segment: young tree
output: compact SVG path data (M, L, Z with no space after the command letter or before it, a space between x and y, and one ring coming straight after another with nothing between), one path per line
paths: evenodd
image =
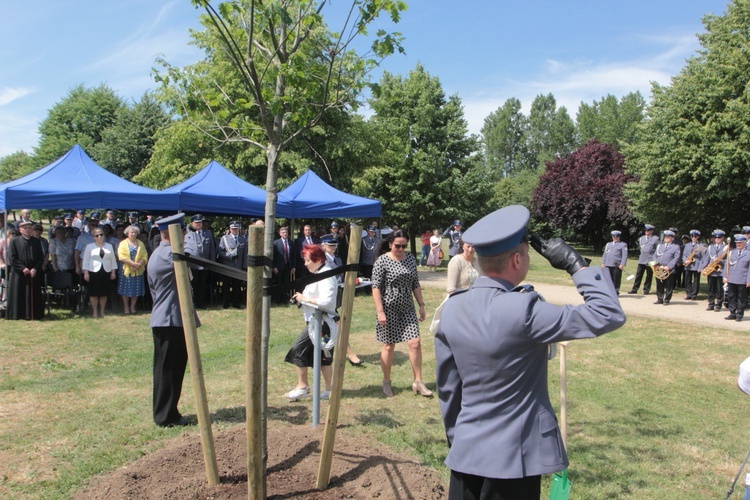
M460 99L455 95L446 98L438 78L430 75L420 64L405 78L385 72L375 89L371 104L375 114L371 119L374 129L375 153L373 163L354 184L358 192L370 185L374 195L384 201L384 212L388 219L408 228L413 232L426 227L445 227L456 218L471 220L484 213L491 193L484 168L477 155L478 143L474 136L469 136Z
M532 211L537 218L548 222L553 228L573 231L583 237L585 242L593 244L596 252L601 250L606 230L614 225L625 227L632 223L632 217L627 207L627 201L623 193L623 187L630 178L624 172L624 157L609 144L605 144L593 139L566 157L547 163L546 170L540 177L532 198Z
M306 131L318 124L328 110L355 107L357 95L366 83L366 76L381 60L401 48L399 34L377 29L369 49L361 54L354 50L355 41L368 36L368 30L381 14L389 15L393 22L398 22L400 13L406 6L402 0L351 0L340 31L330 32L323 18L323 9L332 3L328 0L236 0L220 3L216 9L206 0L193 0L194 5L206 11L201 20L206 30L193 32L193 42L205 51L206 59L183 69L174 68L165 63L166 72L158 75L167 93L183 114L211 138L222 143L239 143L260 149L266 157L266 212L264 247L267 259L272 257L279 160L280 154ZM270 332L270 297L265 297L263 305L263 338L261 366L263 374L262 407L266 407L268 341ZM271 279L270 269L266 267L266 278Z
M750 0L732 0L722 16L708 15L702 19L707 32L697 35L703 48L672 80L670 87L653 84L649 118L639 130L639 141L625 149L628 171L638 179L626 188L638 218L652 220L655 224L697 227L708 230L718 227L728 229L737 224L744 225L750 220L750 207L747 202L750 191L750 131L748 124L750 108L747 85L750 68L750 54L747 49L750 38Z

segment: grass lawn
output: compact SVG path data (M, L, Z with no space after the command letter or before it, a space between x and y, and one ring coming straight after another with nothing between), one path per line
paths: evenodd
M746 427L749 399L736 388L737 366L749 354L748 333L630 317L623 329L598 339L574 342L568 349L568 439L573 498L718 498L724 495L750 444L750 427ZM61 310L54 310L51 317L41 322L0 322L0 498L68 498L94 475L119 467L159 447L165 440L196 429L161 429L151 423L151 367L152 345L148 315L114 316L102 320L74 317ZM411 373L405 345L398 345L392 374L395 398L383 399L380 392L379 346L373 336L374 311L370 297L356 296L351 345L365 362L365 369L347 366L339 433L365 433L397 450L411 453L448 476L442 462L447 452L437 399L417 398L410 393ZM199 313L204 326L199 329L206 386L216 430L243 423L245 311L215 309ZM273 308L269 357L269 418L289 418L292 407L281 395L296 383L293 368L282 359L303 324L297 307ZM572 283L567 275L534 258L528 282ZM431 336L423 327L424 369L429 388L434 389L434 355ZM193 391L187 374L180 409L185 414L194 414ZM429 316L445 295L439 289L423 289ZM557 359L550 366L551 394L558 400ZM542 491L549 491L547 477Z

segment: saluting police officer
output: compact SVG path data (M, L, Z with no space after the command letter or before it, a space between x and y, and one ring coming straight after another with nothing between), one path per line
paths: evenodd
M150 322L154 345L153 372L153 420L157 425L167 427L190 424L178 411L178 403L180 398L184 375L188 358L183 327L180 304L175 277L172 250L168 228L170 224L181 224L184 232L184 214L180 213L156 221L162 240L150 257L147 266L148 282L153 302ZM200 326L200 321L195 314L196 326Z
M569 464L548 393L547 372L549 344L566 340L595 337L615 330L624 324L625 317L608 273L589 267L586 261L560 238L544 241L532 236L532 246L556 268L567 270L586 304L558 306L544 302L537 292L517 293L529 269L529 245L525 231L530 212L523 206L509 206L484 217L464 233L462 241L474 245L482 274L468 290L456 292L444 303L435 336L438 396L449 447L445 462L451 471L449 498L540 498L541 475L560 471Z
M620 241L622 231L616 230L611 231L612 242L608 242L605 246L604 252L602 258L602 267L606 267L609 272L616 291L618 295L621 283L622 273L627 261L628 253L627 246L624 242Z

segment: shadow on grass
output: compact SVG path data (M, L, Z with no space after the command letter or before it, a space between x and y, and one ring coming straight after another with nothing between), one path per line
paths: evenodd
M384 408L378 408L380 409L368 410L364 410L354 417L357 423L366 426L371 426L375 425L391 429L401 427L403 424L395 418L392 410Z

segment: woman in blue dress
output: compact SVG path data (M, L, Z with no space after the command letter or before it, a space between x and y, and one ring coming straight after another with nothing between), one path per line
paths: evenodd
M124 314L136 314L136 300L145 293L144 275L148 258L148 254L144 243L138 239L140 229L136 226L130 226L125 229L126 239L120 242L118 249L118 258L121 264L118 288L118 294L122 297Z

